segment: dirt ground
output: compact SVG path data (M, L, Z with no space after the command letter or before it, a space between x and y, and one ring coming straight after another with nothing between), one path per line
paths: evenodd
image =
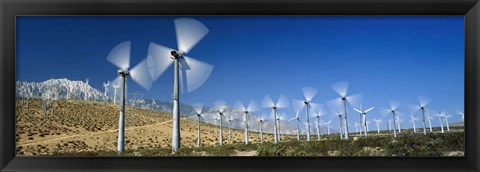
M97 102L91 102L75 100L59 100L50 103L45 114L42 110L42 100L38 99L20 99L17 108L16 142L17 141L16 151L18 156L29 156L50 155L55 152L73 152L107 150L116 150L117 143L119 106L111 103ZM170 114L140 108L126 107L125 149L171 147L172 118ZM189 147L196 146L197 138L197 122L186 118L181 118L181 145ZM202 145L212 145L219 144L217 138L218 127L205 123L201 123L201 135ZM232 140L229 139L229 128L223 128L223 139L225 144L240 142L244 142L244 130L231 129ZM249 137L250 142L256 143L260 141L259 133L254 132L250 132ZM272 141L274 135L264 134L264 141ZM256 152L237 152L242 156L254 155Z

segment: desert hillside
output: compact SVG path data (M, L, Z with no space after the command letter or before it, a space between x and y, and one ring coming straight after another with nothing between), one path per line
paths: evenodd
M17 123L16 139L17 143L17 155L49 155L53 153L110 150L116 150L117 141L119 106L111 103L75 100L58 100L53 103L50 100L45 114L42 110L42 99L20 99L18 104L16 117ZM172 119L170 114L144 109L126 106L126 149L151 148L160 148L170 147L171 143L171 135ZM181 142L182 146L191 147L196 146L197 136L197 122L187 118L182 118L181 123ZM212 145L219 144L216 135L219 128L207 123L201 123L201 137L203 145ZM243 142L244 138L244 130L232 129L232 139L229 138L229 129L224 127L223 132L224 144ZM260 142L259 133L255 132L250 132L250 142ZM272 135L264 134L264 141L273 141ZM281 136L283 140L295 138L293 136Z

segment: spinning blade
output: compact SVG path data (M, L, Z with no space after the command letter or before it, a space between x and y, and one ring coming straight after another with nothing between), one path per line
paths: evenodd
M204 25L198 21L193 19L187 18L178 18L174 20L174 22L176 31L177 41L178 47L180 51L187 53L209 32L208 28Z
M150 90L151 86L153 82L151 77L149 74L147 63L147 59L144 59L138 64L130 70L130 75L133 81L140 85L141 86L146 90Z
M306 101L310 102L316 94L317 94L318 90L312 87L303 87L302 90L303 93L306 100Z
M346 81L342 81L338 82L332 85L331 88L332 89L339 95L342 97L345 97L348 91L348 87L349 83Z
M119 44L112 49L107 57L107 60L116 66L121 69L126 69L130 67L130 48L131 44L130 41L126 41Z

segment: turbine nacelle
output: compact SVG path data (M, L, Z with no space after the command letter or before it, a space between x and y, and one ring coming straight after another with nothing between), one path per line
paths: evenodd
M129 69L119 69L118 72L119 75L123 77L128 76L130 74L128 70Z
M183 57L184 53L180 51L172 51L170 52L173 57L172 58L172 59L176 59L181 58Z

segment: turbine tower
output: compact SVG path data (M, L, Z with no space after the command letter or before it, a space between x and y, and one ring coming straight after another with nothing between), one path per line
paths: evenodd
M183 93L183 83L186 82L187 92L193 91L200 87L208 78L213 70L213 66L192 58L185 56L209 31L207 27L198 21L190 18L178 18L174 20L178 47L177 50L153 43L150 43L147 57L150 75L153 80L157 80L168 68L173 62L174 66L173 100L173 111L172 109L173 116L172 139L172 152L177 152L180 147L180 98L179 94L180 88Z
M202 118L203 104L199 103L195 104L194 103L193 107L196 113L197 119L197 147L200 147L201 145L201 137L200 126L200 122L203 117Z
M391 101L389 102L390 108L388 109L384 109L381 111L385 114L389 114L390 113L392 114L393 126L394 127L393 131L394 137L397 137L397 133L396 118L397 120L396 113L397 113L396 111L397 107L398 109L399 103L395 101Z
M324 124L327 125L327 134L330 135L330 127L331 121L330 120L326 123Z
M416 132L416 128L415 121L418 119L412 115L409 117L412 119L410 119L412 123L413 127L413 130L415 134Z
M427 117L429 124L429 131L432 132L433 132L432 127L431 121L433 118L429 115L427 115Z
M372 119L376 122L377 132L378 133L380 133L380 125L378 124L382 123L382 120L378 119Z
M300 141L300 133L299 124L301 121L299 117L299 111L297 108L296 112L296 116L295 117L288 120L289 121L294 120L295 118L296 122L296 127L297 141Z
M218 118L219 120L219 128L220 126L219 135L219 143L221 147L223 144L223 118L225 111L227 107L226 102L222 101L218 101L214 103L216 108L217 108L219 116Z
M249 117L249 113L250 113L257 110L258 109L257 106L256 102L254 100L250 100L248 107L246 107L239 101L237 101L236 106L238 109L244 112L244 119L245 131L244 138L245 144L248 144L249 142L249 135L248 131L249 127L248 125Z
M287 108L288 106L288 100L285 96L281 95L278 100L277 103L274 103L272 99L269 95L266 95L262 101L262 107L267 108L272 108L273 117L274 125L274 143L278 143L278 138L277 123L277 119L276 121L277 115L276 116L277 111L277 108Z
M441 125L441 132L444 133L443 122L444 113L442 112L441 114L437 114L438 118L439 116L439 121Z
M314 111L315 116L316 120L317 139L317 141L320 141L321 137L320 130L320 124L321 118L320 120L321 116L322 116L326 114L326 110L323 105L324 104L319 104L317 108L316 106L316 112Z
M108 91L110 90L108 90L110 83L110 81L106 82L105 84L105 82L103 83L104 91L104 96L107 97Z
M116 97L117 93L117 89L119 88L119 83L118 82L113 84L114 92L114 96L113 100L114 106L116 103L116 99L117 99Z
M366 113L374 109L374 107L372 107L368 109L364 111L362 111L360 107L360 109L353 108L356 112L360 113L360 115L362 118L361 123L363 126L363 131L367 131L366 128L367 128L366 119ZM365 137L369 137L368 136L367 132L364 132Z
M260 142L263 143L263 123L268 121L265 119L264 120L264 115L262 114L259 118L259 124L260 138Z
M361 94L351 95L353 96L347 96L348 88L349 83L345 81L341 81L334 84L330 87L341 97L338 99L334 99L343 105L343 113L344 121L343 121L345 128L344 132L345 134L344 139L349 139L348 134L349 134L348 125L347 115L346 108L346 104L347 102L353 106L354 106L358 103L360 103L356 101L361 101Z
M125 110L126 88L126 81L128 76L130 76L134 82L138 84L146 90L149 90L153 82L148 72L147 63L146 59L143 60L129 71L130 63L130 49L131 45L130 41L126 41L119 44L112 49L106 59L108 61L118 67L118 73L119 77L114 80L114 83L120 83L122 88L121 92L120 107L119 124L118 135L117 150L119 154L122 154L124 150L124 146Z
M419 99L419 105L411 105L410 108L411 109L410 113L412 113L412 114L419 110L421 110L422 114L423 130L424 135L428 134L427 133L426 128L426 119L425 115L426 107L430 102L430 99L426 97L421 96L421 97L417 98Z
M305 107L306 111L306 119L305 117L306 123L307 137L307 141L311 141L310 126L309 118L310 120L309 113L309 108L316 105L313 103L311 103L311 101L316 94L317 94L318 90L312 87L303 87L302 90L303 94L305 99L303 101L301 100L293 100L293 103L295 107L295 109L300 109L300 111L304 109L302 108Z

